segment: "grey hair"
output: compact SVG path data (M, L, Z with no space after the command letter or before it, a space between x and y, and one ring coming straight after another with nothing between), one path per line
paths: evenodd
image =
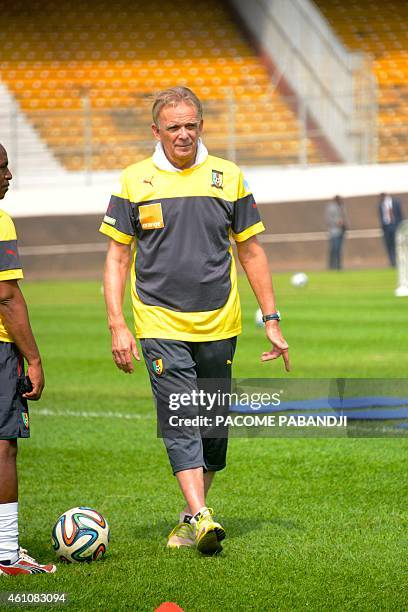
M201 102L194 92L188 88L183 86L176 86L162 91L157 94L154 100L152 110L153 121L156 126L158 126L158 117L163 107L168 106L176 106L183 102L192 105L196 108L198 121L202 121L203 111Z

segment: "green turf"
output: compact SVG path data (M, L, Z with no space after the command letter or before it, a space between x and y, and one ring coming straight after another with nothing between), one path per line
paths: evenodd
M166 535L175 523L181 501L161 440L157 440L148 380L142 364L131 377L117 371L112 363L100 284L93 282L68 283L26 283L24 287L35 331L43 353L48 385L40 404L32 405L32 439L20 443L21 542L42 561L51 560L50 529L61 512L75 505L92 505L105 515L111 524L112 540L106 560L90 565L58 565L57 575L0 580L0 590L45 592L66 591L71 598L71 610L152 610L163 601L175 601L188 612L211 612L235 610L340 611L351 610L403 610L407 608L406 579L407 525L406 500L407 439L231 439L228 469L218 476L209 500L228 532L223 554L218 558L200 558L195 550L166 551ZM283 317L282 327L290 345L293 366L292 377L406 377L408 366L408 301L393 296L395 272L377 271L310 274L310 284L301 291L290 286L288 275L276 275L275 284ZM241 377L285 376L281 362L261 364L259 358L267 343L253 321L256 304L244 279L240 281L245 326L234 364L234 375Z

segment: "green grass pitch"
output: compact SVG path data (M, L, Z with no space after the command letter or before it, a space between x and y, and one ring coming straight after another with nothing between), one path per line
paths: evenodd
M223 554L217 558L202 558L193 550L168 551L165 547L167 533L175 525L182 504L176 481L170 472L162 441L156 438L152 399L143 362L131 377L114 368L99 282L37 282L23 285L46 368L47 387L40 404L31 404L32 440L21 442L19 455L21 544L44 563L54 557L49 537L54 520L66 509L79 505L93 506L106 516L111 526L111 544L105 560L94 564L58 565L57 575L0 579L0 591L68 592L73 610L129 610L152 611L163 601L175 601L187 612L295 610L327 611L406 610L407 501L406 497L407 439L232 439L230 444L228 469L217 476L209 501L228 532ZM244 326L234 364L235 377L407 377L408 367L408 299L394 297L395 271L376 271L309 274L309 285L302 290L291 287L288 274L276 275L275 282L284 333L290 344L293 372L286 376L281 362L260 364L259 356L267 346L262 331L254 326L255 301L245 280L240 279Z

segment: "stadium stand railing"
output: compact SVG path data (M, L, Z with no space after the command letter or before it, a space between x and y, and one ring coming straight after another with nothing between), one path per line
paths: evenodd
M62 165L69 170L79 170L85 167L95 170L122 166L150 155L154 144L150 129L151 119L151 97L135 96L128 107L123 105L94 108L90 97L84 92L81 109L66 109L60 108L31 110L29 114L31 123ZM257 98L251 105L255 117L248 118L245 105L226 92L225 98L204 100L205 126L204 139L213 154L223 156L244 165L284 164L288 165L324 162L324 157L311 142L312 130L306 131L304 126L285 105ZM274 123L273 128L267 125L272 116ZM19 131L13 130L17 138Z

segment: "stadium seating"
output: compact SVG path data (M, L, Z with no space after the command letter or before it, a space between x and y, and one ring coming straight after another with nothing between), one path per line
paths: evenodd
M120 168L149 154L152 149L150 109L153 93L173 84L187 84L204 100L206 123L206 142L213 153L231 157L244 164L292 164L302 160L311 163L326 161L315 140L301 140L302 130L295 111L273 86L266 68L249 45L226 6L216 0L200 0L178 3L168 0L152 0L148 4L131 0L88 0L78 3L73 0L15 0L2 8L0 78L14 94L20 107L63 165L70 170Z
M408 113L408 2L401 0L348 0L316 0L315 2L345 45L350 49L367 53L373 58L373 67L379 89L378 112L378 157L381 162L408 161L408 140L407 135Z

